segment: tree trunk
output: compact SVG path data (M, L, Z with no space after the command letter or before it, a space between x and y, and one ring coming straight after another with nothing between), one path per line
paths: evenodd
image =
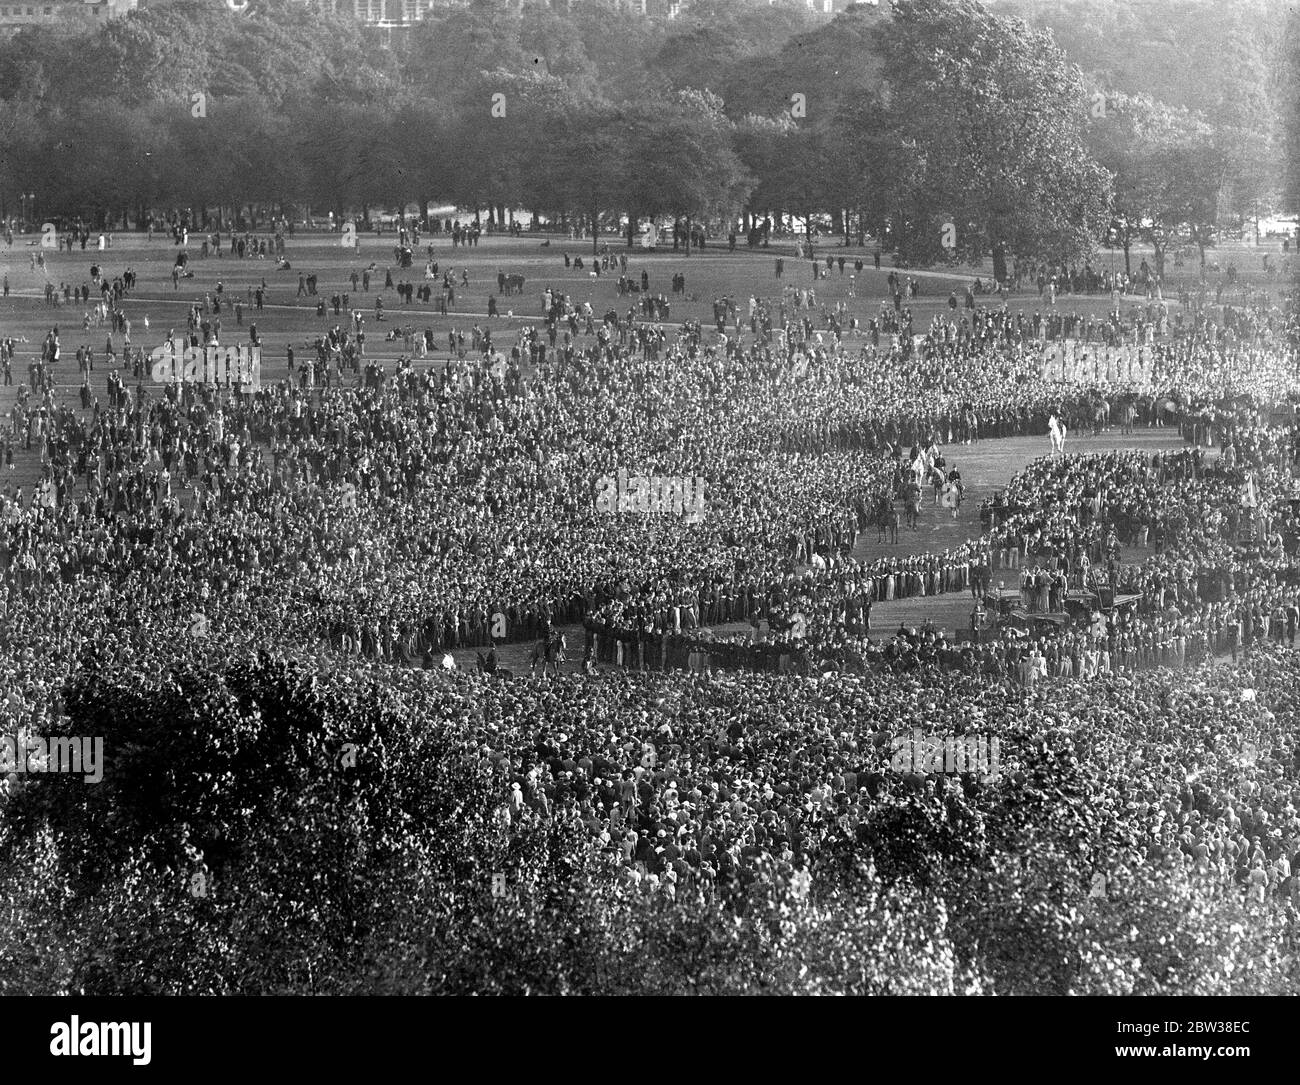
M690 215L686 216L685 224L686 255L689 257L691 253L692 241L692 219Z
M598 231L599 213L598 209L592 208L591 213L592 255L598 254L599 248L599 235Z
M1191 236L1198 249L1200 264L1203 273L1206 263L1206 249L1212 236L1208 228L1197 227L1192 229ZM1163 280L1163 268L1159 272Z
M634 248L634 242L636 230L638 223L638 216L629 212L626 239L627 237L627 248L630 250Z
M1131 260L1130 256L1131 240L1126 231L1123 241L1124 265L1126 275L1131 275Z

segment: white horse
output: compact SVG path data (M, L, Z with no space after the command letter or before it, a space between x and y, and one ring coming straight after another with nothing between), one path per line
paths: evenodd
M1053 453L1059 452L1063 454L1064 444L1067 431L1065 424L1054 415L1049 418L1049 433Z

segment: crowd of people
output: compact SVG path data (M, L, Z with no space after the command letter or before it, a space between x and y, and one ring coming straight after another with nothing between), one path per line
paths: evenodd
M755 880L806 876L844 846L869 852L881 813L910 801L938 801L955 821L973 824L1000 804L1020 797L1045 756L1080 766L1096 823L1123 822L1132 832L1071 842L1082 849L1097 848L1092 865L1116 896L1139 869L1182 869L1194 876L1238 885L1257 900L1274 899L1293 910L1300 901L1297 771L1295 657L1269 649L1236 672L1202 668L1183 676L1159 669L1097 682L1043 683L1034 688L929 666L889 678L840 674L810 677L760 673L624 674L596 682L580 675L505 681L474 674L445 679L417 670L404 670L394 681L417 700L453 696L446 716L471 732L472 752L491 770L500 800L497 825L504 834L546 822L570 824L632 885L671 896L742 894ZM929 740L964 734L997 741L998 764L959 773L897 764L898 741L919 731ZM1071 887L1082 900L1088 884Z
M90 658L219 659L234 644L291 646L333 667L390 668L396 684L435 681L444 653L586 625L583 673L549 685L473 678L484 721L483 753L500 767L504 818L574 816L632 878L680 890L814 858L827 837L857 832L882 788L936 786L883 773L878 752L902 720L941 731L975 719L1013 740L1062 729L1118 758L1125 743L1167 742L1125 792L1152 817L1146 859L1186 854L1200 867L1292 894L1288 864L1297 845L1290 740L1261 705L1289 706L1289 647L1300 621L1300 519L1293 498L1300 430L1269 415L1300 395L1296 311L1207 306L1171 323L1161 305L1096 336L1087 324L1022 322L1005 306L975 306L920 335L847 343L836 313L782 299L716 302L717 339L689 321L675 334L612 308L602 317L549 290L539 324L473 341L471 356L420 367L365 360L359 324L320 337L312 361L338 379L265 381L257 390L199 384L129 385L112 365L101 401L84 352L82 410L57 400L52 382L35 383L13 409L10 438L34 441L43 469L37 486L0 495L1 652L12 712L32 727L59 715L61 685ZM1129 410L1188 438L1186 450L1051 456L1031 465L986 509L984 534L943 552L854 557L862 533L897 539L899 508L919 516L925 486L945 508L960 502L962 452L979 439L1043 433L1054 416L1076 432ZM958 639L934 629L877 630L871 607L906 596L973 591L978 609L994 578L1026 574L1029 610L1057 614L1073 592L1084 599L1082 619ZM598 481L624 472L706 480L702 517L598 508ZM1205 666L1238 654L1267 696L1225 699ZM1264 733L1275 752L1245 781L1225 743ZM217 339L215 303L205 298L189 312L190 341ZM96 271L104 302L121 330L131 288ZM598 663L664 674L594 676ZM726 623L747 623L749 633L716 633ZM1067 695L1042 689L1068 677Z

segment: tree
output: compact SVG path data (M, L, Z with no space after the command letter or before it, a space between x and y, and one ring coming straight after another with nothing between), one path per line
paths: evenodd
M1288 17L1283 54L1283 62L1279 67L1286 74L1284 78L1284 100L1287 104L1284 114L1286 121L1284 140L1286 150L1285 163L1286 196L1290 210L1300 209L1300 11L1292 9Z
M1177 110L1142 96L1114 95L1108 97L1103 116L1095 118L1089 137L1099 159L1113 175L1113 217L1118 238L1125 253L1125 268L1131 273L1130 246L1138 237L1149 241L1155 248L1156 273L1163 276L1165 253L1173 238L1184 234L1199 247L1203 264L1205 247L1213 242L1218 200L1226 174L1226 159L1210 126L1185 110Z
M714 86L725 100L734 119L749 114L772 116L791 113L793 94L802 95L801 111L809 124L824 125L839 109L878 93L881 83L881 59L874 48L888 16L888 7L859 5L837 15L833 20L808 26L801 17L778 37L764 37L764 49L749 49L728 66L724 65ZM755 8L769 24L769 32L780 25L772 8Z
M1212 126L1227 169L1222 195L1225 212L1238 221L1276 206L1278 176L1283 172L1282 121L1291 116L1284 25L1291 7L1282 0L1241 0L1230 5L1191 3L1169 5L1091 0L1008 0L1002 5L1035 26L1051 30L1068 55L1104 93L1156 100L1176 112L1183 111Z
M850 213L856 216L858 243L863 245L868 228L877 239L883 236L891 214L895 194L906 191L920 179L916 175L916 161L908 146L909 137L906 128L876 94L863 94L841 104L825 126L823 171L826 193L834 205L845 209L844 233L848 238Z
M1161 239L1169 228L1168 214L1159 209L1166 189L1171 150L1198 130L1195 119L1184 111L1174 110L1145 96L1098 93L1104 103L1093 110L1093 121L1088 132L1090 145L1099 160L1113 175L1112 218L1114 235L1124 252L1126 273L1131 274L1131 245L1154 232Z
M772 210L784 209L790 192L787 174L797 127L789 116L768 117L750 114L736 123L733 141L737 155L754 180L744 207L746 215L756 218ZM802 201L800 206L807 207L807 201Z
M972 0L919 0L894 8L894 16L878 40L887 85L886 100L898 126L907 128L915 175L898 199L897 233L909 259L934 261L944 255L944 223L955 226L956 253L975 261L990 252L1045 255L1064 260L1085 257L1105 227L1109 190L1107 174L1088 154L1082 134L1087 101L1082 78L1047 33L1033 31L1021 23L1001 20Z
M420 205L421 221L427 219L430 203L443 201L454 190L456 183L456 156L450 153L452 125L446 110L429 101L414 101L402 107L393 115L387 142L400 149L400 161L391 180L396 192L396 202L403 205L414 200Z
M407 35L406 48L413 96L433 98L477 115L488 107L482 99L481 74L496 71L518 75L533 68L533 55L528 55L521 42L521 24L517 8L498 0L474 0L466 6L450 8L444 17L419 23Z
M631 158L637 165L631 188L631 204L649 215L668 214L685 222L688 254L693 219L736 209L742 205L751 181L731 145L731 126L721 111L721 101L710 95L682 91L676 98L647 103L627 113Z
M526 175L523 192L526 205L573 216L589 216L594 228L602 213L624 208L629 214L629 244L638 212L624 114L613 107L575 105L554 111L544 120ZM592 250L597 253L599 245L597 230L592 231Z

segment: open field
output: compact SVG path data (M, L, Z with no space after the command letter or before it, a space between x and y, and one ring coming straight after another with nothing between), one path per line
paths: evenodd
M451 312L443 317L432 304L402 307L394 290L382 290L386 269L396 281L424 282L423 259L405 271L393 264L393 234L361 236L360 253L344 250L337 235L315 234L286 239L287 270L278 270L274 258L201 257L196 243L189 246L193 276L174 288L170 276L178 246L138 235L117 236L106 252L45 250L46 268L31 268L31 256L38 251L17 237L12 248L0 248L0 272L9 277L11 294L0 300L0 335L20 339L13 387L0 387L0 410L8 412L27 377L26 364L51 326L58 325L63 348L55 398L79 410L75 350L85 344L97 352L92 388L102 402L110 366L105 365L106 328L82 329L85 307L73 304L50 307L43 300L44 283L87 283L91 264L98 262L110 279L130 266L138 275L138 286L122 304L132 323L132 344L151 348L184 323L187 307L222 283L227 299L245 299L242 327L230 311L223 312L223 341L242 342L254 320L263 342L263 380L274 381L287 377L286 349L292 344L301 359L315 337L348 317L316 316L314 298L298 296L298 273L318 275L318 295L351 292L350 275L373 264L371 290L350 295L364 312L367 356L391 364L406 351L401 340L384 342L384 332L407 325L434 330L435 342L444 343L449 331L491 326L500 345L509 346L517 329L539 321L542 291L549 287L591 303L596 315L637 304L636 296L619 298L615 270L600 275L564 267L564 252L590 263L590 242L552 238L545 248L539 238L484 237L479 246L453 248L446 235L423 236L420 257L431 239L440 274L451 268L458 284ZM749 295L779 300L782 286L814 287L820 309L842 301L861 322L878 313L888 290L889 264L875 271L870 252L825 246L821 255L846 256L845 274L837 268L814 282L808 261L790 257L788 242L768 249L712 247L699 254L628 252L628 275L647 271L652 292L668 294L672 275L686 275L686 299L672 295L670 328L688 319L704 322L706 343L713 338L711 300L731 295L744 310ZM894 549L908 555L945 550L980 534L978 507L1027 463L1048 451L1046 438L985 441L946 450L967 485L967 498L956 519L926 503L919 532L902 531L897 548L879 544L871 531L861 536L854 556L869 561ZM945 629L964 627L970 614L967 597L953 595L880 604L872 614L879 630L931 619ZM946 298L988 268L963 270L906 270L923 285L911 304L920 326L936 311L947 311ZM1128 440L1113 432L1099 437L1071 435L1071 451L1125 447L1167 448L1179 443L1176 434L1155 430ZM18 446L4 485L30 491L41 473L38 454ZM487 298L496 292L498 270L525 275L524 294L499 300L500 318L487 319ZM1257 269L1264 251L1280 253L1280 242L1265 247L1237 246L1216 254L1244 269ZM1058 309L1103 314L1110 305L1109 294L1058 298ZM1047 306L1034 289L1011 296L1011 306L1030 312ZM501 653L504 666L524 667L530 646L510 645ZM265 281L265 309L256 312L247 297ZM441 365L449 356L445 349L433 352L416 366ZM375 321L374 298L385 300L386 320ZM852 261L860 255L867 267L854 278ZM784 277L775 277L775 259L784 253ZM474 651L462 651L462 661L474 661ZM460 286L462 270L468 274L469 287ZM611 253L623 253L611 237Z
M271 380L283 376L284 349L292 343L296 349L344 318L316 317L314 300L297 296L299 272L319 276L319 295L347 292L366 317L367 355L391 360L403 353L401 342L383 343L383 332L403 324L432 329L440 346L449 330L487 324L487 299L496 292L498 270L525 275L524 294L499 299L500 316L491 321L498 336L539 320L542 293L548 286L591 304L598 316L613 306L623 313L637 298L617 296L617 273L564 268L563 252L589 260L590 242L552 238L547 248L537 237L486 237L474 248L453 248L446 235L423 235L414 267L401 272L393 263L394 235L360 235L360 252L343 249L338 235L316 234L286 239L289 270L278 270L274 258L201 257L192 237L189 249L194 276L174 290L170 276L178 246L137 235L118 235L107 252L38 250L31 236L17 236L11 248L0 246L0 272L9 277L12 295L0 300L0 334L26 336L31 350L52 324L59 324L65 356L84 343L102 352L104 334L95 329L82 334L83 307L74 304L51 309L42 302L45 283L77 285L89 281L89 266L98 262L110 279L130 265L140 280L124 306L133 326L133 343L154 344L172 327L183 326L186 307L222 282L228 297L247 299L250 288L267 283L266 308L255 316L264 345L264 376ZM821 246L822 269L826 255L847 258L843 276L836 266L826 278L813 281L810 262L791 257L788 242L766 249L713 247L687 257L684 253L628 251L630 276L647 270L651 292L670 295L672 326L689 319L702 321L711 340L712 299L729 295L742 304L750 295L777 300L784 285L816 289L819 310L845 301L849 314L864 322L877 314L888 295L889 260L878 272L872 267L870 251ZM454 268L457 287L450 314L442 318L434 303L402 307L394 291L382 289L385 270L392 269L394 282L423 283L425 248L431 239L440 272ZM937 311L947 311L947 297L990 268L903 270L921 284L921 293L910 302L918 329ZM1261 246L1231 246L1214 252L1220 263L1234 262L1251 281L1280 290L1282 282L1266 283L1259 271L1265 252L1281 258L1280 241ZM1110 308L1110 295L1060 296L1057 310L1099 314ZM1049 306L1034 288L1011 296L1011 306L1029 313ZM370 292L352 291L348 276L376 264ZM1175 296L1180 283L1194 281L1192 264L1172 275L1165 297ZM672 275L686 274L686 300L669 294ZM222 319L227 341L244 338L231 319ZM374 298L383 297L387 320L374 320ZM31 255L44 251L46 269L31 268ZM778 255L785 260L784 276L778 280L774 270ZM860 256L867 267L855 278L852 263ZM1148 253L1134 250L1134 267ZM469 286L461 287L461 271L468 272ZM247 303L244 325L255 318ZM626 252L611 239L612 254ZM1125 298L1123 308L1146 299Z

